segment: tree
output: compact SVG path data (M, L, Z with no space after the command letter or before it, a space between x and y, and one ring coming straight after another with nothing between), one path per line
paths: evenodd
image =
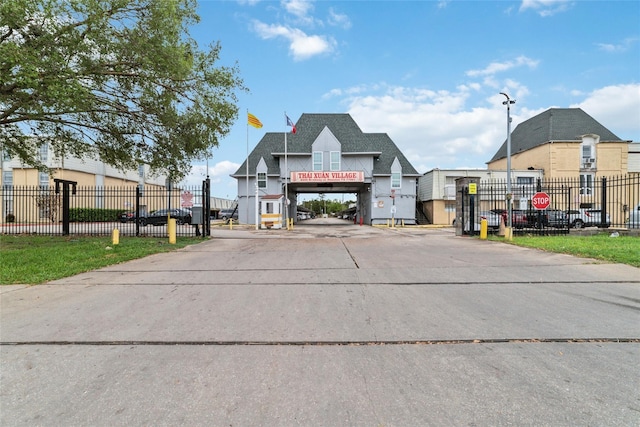
M192 160L205 158L229 131L238 114L236 91L246 91L236 66L217 66L221 47L217 42L203 52L188 34L188 27L198 21L195 0L1 0L0 5L0 140L9 154L34 167L46 169L38 157L39 146L44 142L49 143L57 156L98 157L106 163L124 170L136 170L140 163L147 163L152 169L178 179L186 173Z

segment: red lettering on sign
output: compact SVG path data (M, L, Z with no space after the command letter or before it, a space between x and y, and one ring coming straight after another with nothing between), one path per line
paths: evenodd
M532 205L535 209L542 210L547 208L550 204L550 198L548 194L544 192L538 192L532 197L531 202L532 200Z

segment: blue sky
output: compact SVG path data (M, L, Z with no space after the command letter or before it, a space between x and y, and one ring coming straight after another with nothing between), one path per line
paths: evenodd
M364 132L386 132L421 174L435 168L483 168L506 138L506 111L500 91L508 93L516 102L511 108L512 130L519 123L551 107L580 107L622 139L640 142L640 1L615 1L522 0L518 1L321 1L296 0L270 1L199 1L200 23L191 29L191 35L203 47L218 40L223 48L219 65L237 65L249 93L239 93L239 117L231 133L220 141L208 162L213 196L235 199L238 183L231 177L244 160L266 132L286 132L285 113L295 122L304 113L349 113ZM206 161L196 162L185 184L199 184L206 175ZM265 127L247 129L246 110L258 117Z

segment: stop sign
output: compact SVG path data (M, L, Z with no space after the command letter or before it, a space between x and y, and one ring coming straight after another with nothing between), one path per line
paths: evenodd
M532 198L532 205L535 209L539 209L540 210L545 209L549 206L550 202L550 198L548 194L544 192L536 192Z

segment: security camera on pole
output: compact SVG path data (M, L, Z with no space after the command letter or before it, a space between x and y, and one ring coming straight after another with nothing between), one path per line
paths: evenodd
M511 174L511 135L510 126L511 122L510 111L510 105L516 103L505 93L501 92L500 94L505 96L507 100L502 103L507 106L507 192L506 196L507 214L507 226L505 232L505 236L508 240L512 240L512 197Z

